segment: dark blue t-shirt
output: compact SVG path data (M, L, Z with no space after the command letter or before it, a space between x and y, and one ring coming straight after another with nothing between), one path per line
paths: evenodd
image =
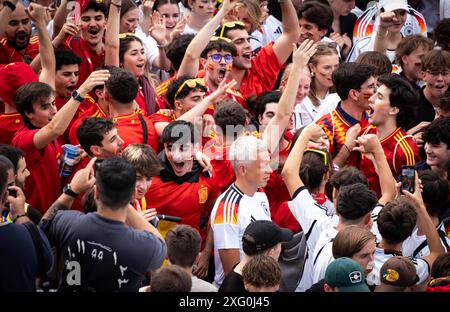
M35 291L35 281L38 270L38 260L31 234L24 225L7 222L0 224L0 292L30 292ZM49 271L52 265L52 255L49 243L44 233L39 229L43 246L44 263L47 271Z
M138 291L145 273L160 267L166 255L166 246L164 242L150 233L127 227L123 222L107 219L96 213L83 214L77 211L59 211L52 221L41 223L51 242L60 248L64 259L64 269L60 291L94 291L99 292L128 291Z

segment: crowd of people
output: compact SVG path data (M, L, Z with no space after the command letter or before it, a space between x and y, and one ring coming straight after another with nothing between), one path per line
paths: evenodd
M374 2L349 0L142 0L0 0L0 292L60 291L65 292L386 292L450 292L450 15L440 1L379 0ZM286 256L294 249L295 257Z

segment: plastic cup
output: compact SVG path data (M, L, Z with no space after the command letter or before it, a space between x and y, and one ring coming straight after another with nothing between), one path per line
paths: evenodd
M66 177L70 176L72 172L75 165L75 160L79 155L80 148L76 146L69 144L67 144L63 146L63 152L61 161L60 172L60 176L62 177Z

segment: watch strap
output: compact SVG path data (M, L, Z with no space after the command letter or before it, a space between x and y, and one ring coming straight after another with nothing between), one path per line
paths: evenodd
M74 98L77 101L81 103L82 102L86 99L80 95L77 91L78 90L74 90L71 95L73 99Z
M71 189L68 183L64 188L63 191L63 193L70 196L74 198L78 197L79 194L76 193L72 190Z
M3 5L11 9L11 11L14 11L16 9L16 5L10 1L7 0L3 2Z

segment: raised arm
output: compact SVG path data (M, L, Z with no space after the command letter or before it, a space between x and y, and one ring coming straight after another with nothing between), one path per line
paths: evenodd
M387 46L386 43L386 39L388 32L389 27L395 23L397 19L395 13L391 11L386 11L388 12L381 12L379 15L379 25L376 34L374 45L374 51L376 51L386 55Z
M50 17L45 7L35 3L31 3L29 7L26 10L27 15L32 19L36 26L38 38L39 38L39 55L35 58L31 64L36 73L40 72L39 81L48 84L55 90L55 78L56 64L54 50L52 43L47 31L46 24L47 26L46 19Z
M177 77L185 76L196 77L198 72L198 67L201 54L208 44L215 31L220 24L222 20L232 7L230 0L224 0L222 6L218 12L196 35L188 46L178 72Z
M41 149L54 140L59 136L63 134L77 111L80 104L81 103L73 98L71 98L55 115L49 123L37 132L33 139L33 142L37 149ZM101 70L97 71L94 71L78 89L77 91L83 98L96 86L104 84L110 75L108 70Z
M282 137L284 132L287 127L295 105L297 92L302 72L308 71L307 67L310 57L316 52L316 46L312 40L304 40L297 49L296 44L292 44L293 50L293 67L290 73L285 89L282 94L275 114L265 129L263 135L263 139L267 144L271 153L273 153L277 151L280 140Z
M119 67L119 53L120 41L119 37L120 25L120 16L122 0L111 0L106 28L105 39L105 65L109 65Z
M390 201L394 199L396 195L396 182L393 176L388 163L383 149L377 135L373 134L365 134L367 135L360 136L357 140L358 145L353 149L359 151L362 153L373 162L377 174L378 174L381 191L382 195L378 202L383 205Z
M306 149L307 145L310 140L319 140L324 134L324 133L321 127L314 123L310 123L307 127L304 128L291 151L285 163L281 174L289 192L292 197L299 187L305 186L301 179L299 173L304 150Z
M417 172L415 174L415 192L412 194L405 190L403 192L404 195L411 200L414 205L416 209L417 215L417 224L420 230L425 234L430 253L429 255L422 258L427 261L431 269L431 267L438 256L446 252L445 248L442 246L439 235L427 211L424 203L422 197L420 183Z
M70 184L71 190L77 194L87 191L93 187L95 183L95 178L93 168L94 164L97 159L98 158L94 157L90 161L86 167L76 172ZM63 193L60 196L46 212L42 218L41 222L53 219L59 210L65 210L70 209L75 199L74 197L68 195Z
M273 48L276 56L281 64L284 64L290 55L291 51L288 47L297 42L299 38L300 34L298 19L296 12L291 0L279 0L282 16L282 27L283 31L281 36L274 42Z
M67 0L61 0L61 2L57 10L53 19L53 38L54 38L58 35L66 21L67 17L67 5L69 1Z

